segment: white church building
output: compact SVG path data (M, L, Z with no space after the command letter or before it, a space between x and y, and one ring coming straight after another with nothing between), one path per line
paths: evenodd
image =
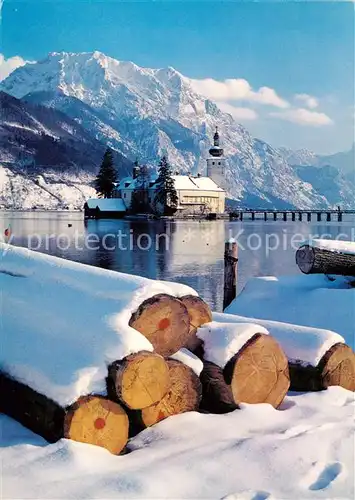
M209 150L209 157L206 159L207 163L207 176L180 175L173 175L174 185L177 193L178 203L176 213L183 215L216 213L222 215L225 211L225 163L226 161L223 150L220 146L220 139L217 127L213 140L213 144ZM114 191L114 199L121 199L126 210L129 211L131 204L134 191L141 189L139 185L139 167L134 167L132 177L126 177L119 181ZM157 174L147 179L145 188L148 194L148 202L153 209L155 195ZM104 211L104 200L100 200L100 210ZM92 199L87 201L91 206L95 205L95 200Z

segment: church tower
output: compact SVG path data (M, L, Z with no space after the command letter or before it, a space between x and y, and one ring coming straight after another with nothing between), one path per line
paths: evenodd
M220 147L220 140L217 126L214 136L213 146L209 150L210 157L207 160L207 176L211 178L219 187L224 188L225 184L225 161L223 148Z

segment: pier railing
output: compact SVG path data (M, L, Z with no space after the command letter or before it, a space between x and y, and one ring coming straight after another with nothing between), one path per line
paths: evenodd
M273 221L281 220L285 221L289 220L296 221L301 221L305 220L310 223L315 216L318 223L325 219L328 222L334 221L342 222L344 214L355 214L355 210L338 210L334 209L328 210L299 210L301 209L293 210L268 210L258 209L256 210L237 210L230 213L230 219L243 221L244 219L249 220L254 220L262 218L266 221L269 220L275 220Z

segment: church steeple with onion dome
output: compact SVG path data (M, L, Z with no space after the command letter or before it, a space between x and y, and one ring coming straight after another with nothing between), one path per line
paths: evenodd
M222 147L220 147L220 136L218 130L217 125L213 138L213 144L209 150L210 157L207 160L207 176L213 179L217 185L223 188L225 184L225 163L224 152Z

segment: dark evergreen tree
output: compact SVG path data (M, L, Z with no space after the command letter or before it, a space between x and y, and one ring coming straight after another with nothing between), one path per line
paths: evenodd
M130 210L133 213L150 213L149 194L149 175L147 165L139 166L137 159L134 164L134 169L136 173L135 182L135 188L132 194Z
M108 147L105 153L103 159L99 172L95 180L95 188L100 197L108 198L112 197L112 194L115 186L115 182L117 182L117 173L113 162L113 158L111 150Z
M158 177L156 183L156 192L154 202L155 207L161 206L164 214L175 211L178 204L178 196L175 187L174 179L172 177L172 169L166 157L167 156L163 156L159 164L158 171Z

